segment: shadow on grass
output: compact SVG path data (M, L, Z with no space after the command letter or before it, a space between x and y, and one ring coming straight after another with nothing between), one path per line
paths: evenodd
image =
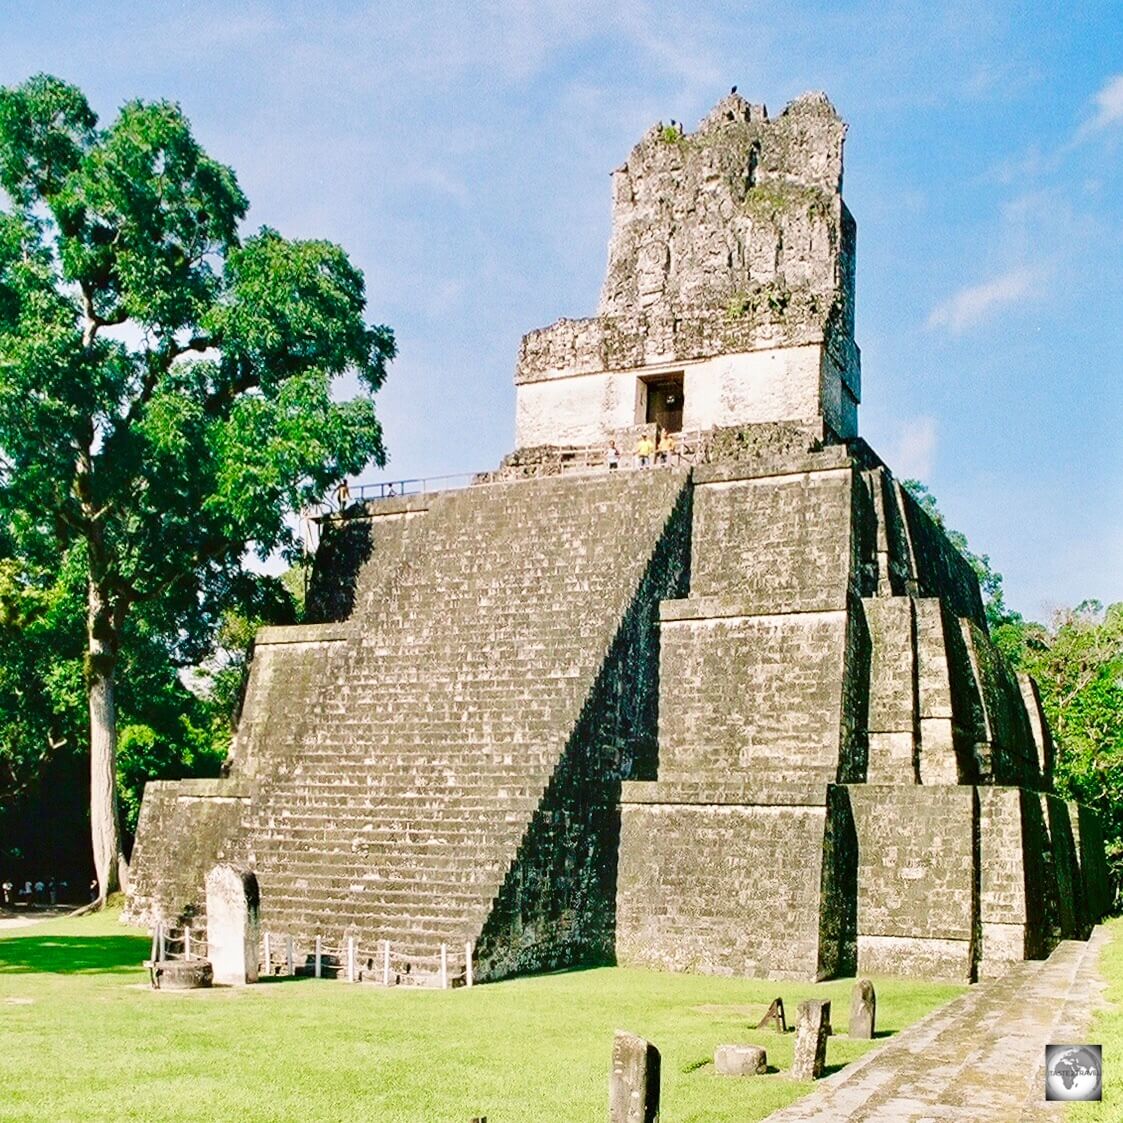
M123 935L89 937L45 936L13 936L0 941L0 974L35 972L64 974L81 973L122 973L140 970L150 950L150 942L146 937Z

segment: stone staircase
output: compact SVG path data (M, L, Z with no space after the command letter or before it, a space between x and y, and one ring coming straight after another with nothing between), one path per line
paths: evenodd
M361 572L347 638L319 660L315 683L297 687L287 701L288 725L271 722L267 741L257 733L251 754L236 745L235 760L252 767L262 785L244 822L242 849L261 883L263 926L298 937L358 935L362 957L381 954L382 941L390 941L396 972L420 978L435 972L442 942L462 961L466 942L476 941L554 774L673 513L685 494L687 470L654 469L599 478L531 481L434 496L427 513L413 520Z

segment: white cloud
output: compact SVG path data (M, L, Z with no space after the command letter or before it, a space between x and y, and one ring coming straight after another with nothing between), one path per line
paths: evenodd
M929 328L946 327L954 334L959 334L1003 307L1034 295L1035 288L1042 276L1041 270L1027 267L1017 267L987 281L962 288L933 308L926 322Z
M1114 125L1123 123L1123 73L1110 78L1093 98L1095 105L1095 115L1083 124L1078 135L1082 137Z
M937 444L937 423L935 418L930 416L918 416L903 420L900 424L896 435L887 448L887 464L899 479L927 479L931 477Z

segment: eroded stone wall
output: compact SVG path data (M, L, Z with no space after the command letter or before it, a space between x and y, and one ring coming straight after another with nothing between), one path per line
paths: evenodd
M853 337L856 225L841 199L843 123L824 94L808 94L796 99L776 118L734 94L722 100L693 133L677 125L656 125L642 138L613 177L613 225L606 276L596 317L561 321L523 337L516 370L518 446L596 443L643 419L643 378L670 373L683 374L684 430L780 421L799 422L810 432L833 439L856 436L861 364Z

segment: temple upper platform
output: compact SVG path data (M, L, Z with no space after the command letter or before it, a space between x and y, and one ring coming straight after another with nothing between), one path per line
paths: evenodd
M693 432L774 421L795 424L826 442L856 436L861 357L854 341L855 224L841 197L845 125L825 95L811 92L792 101L776 119L733 92L718 103L693 133L674 123L653 125L613 176L613 224L607 271L597 314L589 319L563 320L523 336L517 368L517 447L594 445L646 425Z

